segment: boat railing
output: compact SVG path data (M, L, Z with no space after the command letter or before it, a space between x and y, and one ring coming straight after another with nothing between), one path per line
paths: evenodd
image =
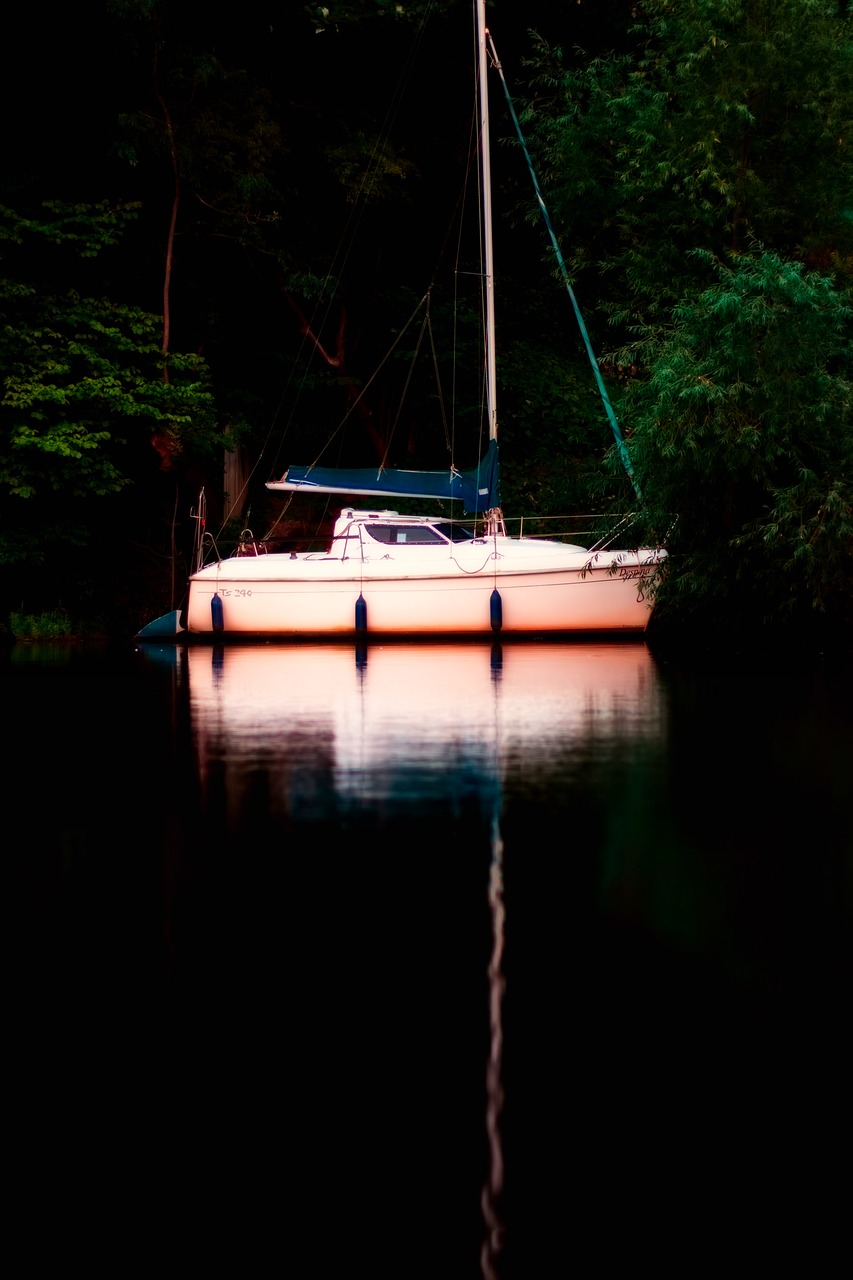
M592 549L601 549L611 544L617 539L623 541L635 523L636 517L630 514L618 516L590 513L573 515L541 516L524 516L504 519L510 536L553 541L563 541L585 545Z

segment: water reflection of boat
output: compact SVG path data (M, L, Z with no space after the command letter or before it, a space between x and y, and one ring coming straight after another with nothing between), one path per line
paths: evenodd
M371 1204L393 1205L395 1221L408 1221L414 1185L444 1225L429 1232L436 1252L450 1256L448 1221L464 1232L478 1213L483 1280L498 1275L506 1221L504 1048L520 1042L504 1028L505 921L515 919L515 983L526 918L563 948L572 927L548 920L535 867L552 834L552 808L536 807L536 795L552 780L562 796L569 768L613 761L613 809L631 811L633 762L658 748L664 704L655 664L644 642L470 644L312 645L281 643L145 648L144 656L173 663L189 718L201 804L192 813L192 854L182 874L198 883L173 910L183 932L182 950L216 956L216 999L235 973L251 976L239 986L241 1003L254 984L272 984L257 1021L267 1023L270 1009L286 1008L287 1070L302 1070L300 1093L312 1100L308 1159L315 1158L318 1122L326 1127L327 1150L363 1143L386 1152L379 1166L394 1173L369 1184ZM505 906L503 824L516 887L531 875L538 887ZM558 874L550 883L545 899L567 909ZM533 1004L550 987L534 983ZM576 851L581 819L570 837Z
M259 764L280 774L287 804L318 805L433 798L469 787L485 799L509 769L520 773L546 763L560 743L607 752L659 733L660 700L654 663L644 643L601 643L590 644L438 645L425 644L376 647L286 645L189 647L185 654L193 732L202 779L215 761L233 784ZM310 762L323 763L329 786L320 793Z

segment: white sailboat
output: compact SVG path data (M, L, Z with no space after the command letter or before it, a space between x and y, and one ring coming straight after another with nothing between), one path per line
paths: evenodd
M341 470L316 466L289 467L282 478L266 484L273 491L367 497L380 505L343 506L328 546L323 551L263 553L263 544L248 541L233 555L197 567L190 577L185 626L189 635L277 636L286 637L523 635L538 634L643 633L651 615L650 586L665 553L659 548L615 549L609 542L591 547L528 536L508 536L500 503L489 131L487 32L484 0L475 0L478 52L486 352L486 404L489 444L478 466L469 471L422 472L385 469ZM401 514L380 504L392 497L459 500L474 526L439 516ZM144 627L138 638L156 638L183 627L178 613Z

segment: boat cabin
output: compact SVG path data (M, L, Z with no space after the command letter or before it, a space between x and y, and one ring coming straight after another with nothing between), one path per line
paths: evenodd
M342 511L335 524L332 543L360 537L362 531L373 541L386 545L419 545L455 543L476 541L475 536L470 527L446 519L403 515L393 510L365 511L348 508Z

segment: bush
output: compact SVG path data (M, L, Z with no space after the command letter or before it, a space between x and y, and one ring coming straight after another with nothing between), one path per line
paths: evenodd
M71 637L71 623L63 610L57 609L33 615L20 612L10 614L10 630L15 640L53 640Z

